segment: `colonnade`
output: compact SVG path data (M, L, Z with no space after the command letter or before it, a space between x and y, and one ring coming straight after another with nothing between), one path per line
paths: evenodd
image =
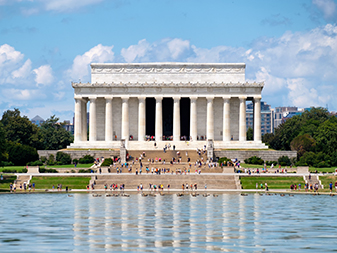
M87 141L87 102L90 102L89 110L90 114L89 119L89 142L93 142L97 141L97 120L96 103L97 97L90 96L87 98L79 97L75 97L75 111L74 142ZM113 141L113 108L112 104L113 96L105 96L105 141L109 142ZM146 134L146 97L141 95L138 99L138 141L143 141ZM231 96L223 96L223 141L227 142L231 141L230 104ZM207 96L206 121L206 138L214 140L214 96ZM129 100L130 96L121 96L122 104L121 139L129 140ZM155 140L160 141L163 137L162 106L163 96L155 96L156 103L155 108ZM197 114L197 96L190 96L190 131L191 141L197 141L197 132L198 134L197 123L198 119ZM255 96L254 101L254 141L261 142L261 96ZM180 141L180 96L173 96L173 141ZM239 115L239 142L246 142L246 96L240 96Z

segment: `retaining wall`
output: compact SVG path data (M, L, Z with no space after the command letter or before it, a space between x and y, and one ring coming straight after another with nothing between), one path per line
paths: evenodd
M60 150L38 150L39 157L44 156L47 158L52 154L56 157L56 153L60 151L66 153L70 155L72 159L78 159L83 157L86 155L90 155L94 157L95 158L99 158L101 157L108 158L121 155L119 150L110 150L112 151L106 150Z
M291 159L293 158L297 158L297 151L284 151L264 150L255 150L257 151L251 150L226 150L216 151L215 149L214 153L215 157L219 157L219 158L223 157L227 157L228 158L233 159L237 158L239 161L243 162L244 160L253 156L256 156L261 158L265 161L277 161L279 157L286 156L287 156Z

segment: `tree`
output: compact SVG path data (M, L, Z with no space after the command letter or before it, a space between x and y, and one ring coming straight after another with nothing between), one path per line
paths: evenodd
M254 136L253 129L249 127L246 133L246 136L247 140L253 140L254 138Z
M14 163L14 165L25 165L29 162L38 160L39 158L38 154L35 148L32 147L27 145L24 145L20 143L9 142L8 145L7 149L8 155L8 160Z
M65 148L71 143L73 142L73 137L70 132L66 131L63 127L63 124L58 123L56 122L60 119L54 115L47 119L41 126L41 134L43 142L43 149L48 150L56 150L60 149Z
M332 155L337 149L337 119L336 117L332 117L324 122L319 126L314 134L314 137L317 143L316 147L316 151L319 152L321 151L327 154Z
M313 150L316 144L316 142L314 138L312 138L309 134L306 134L295 137L291 142L291 150L293 150L297 151L297 158L299 159L305 152Z
M5 136L6 140L15 143L19 143L25 145L31 146L37 149L41 148L41 137L39 134L39 128L34 124L25 116L22 117L19 110L15 108L14 110L9 110L5 111L2 117L1 122L4 126Z
M5 131L2 123L0 121L0 167L3 166L4 162L8 160L8 154L6 150L7 146L7 142L5 138Z

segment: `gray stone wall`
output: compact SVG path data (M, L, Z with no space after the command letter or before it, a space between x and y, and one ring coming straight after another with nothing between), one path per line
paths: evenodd
M86 155L90 155L94 157L95 158L103 157L108 158L110 158L114 156L118 156L120 155L120 151L118 150L114 150L110 151L106 150L94 150L90 151L86 150L38 150L39 157L44 156L48 158L50 154L53 154L55 157L56 159L56 153L59 151L61 151L70 155L72 159L78 159L83 157Z
M233 159L237 158L239 161L244 162L244 159L246 159L250 157L255 156L262 158L265 161L277 161L279 157L283 156L287 156L291 159L297 157L297 152L295 151L271 151L267 150L265 151L259 150L253 151L255 150L243 150L245 151L239 150L224 150L220 151L214 151L214 156L219 158L223 157L227 157L228 158Z

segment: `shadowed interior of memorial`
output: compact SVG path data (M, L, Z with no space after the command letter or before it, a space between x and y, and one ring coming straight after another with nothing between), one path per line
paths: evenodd
M189 140L190 136L190 98L181 98L180 103L180 122L181 132L181 136L186 136L187 140Z
M155 135L155 98L148 97L147 99L146 97L146 135L153 136Z
M162 107L163 113L162 111L163 119L163 134L165 137L174 135L173 134L173 99L171 98L163 98Z

